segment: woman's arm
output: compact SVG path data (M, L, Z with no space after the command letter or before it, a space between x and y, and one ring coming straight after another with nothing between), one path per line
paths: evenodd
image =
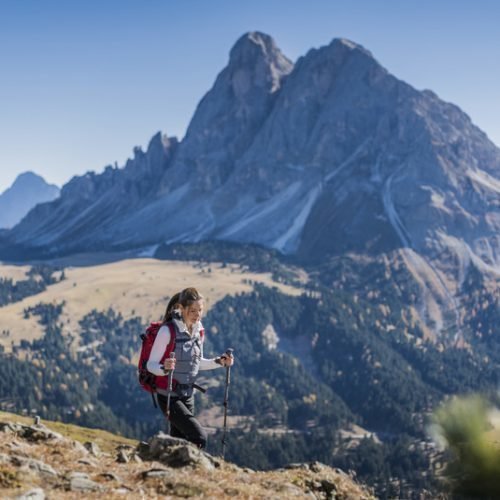
M217 358L203 358L203 356L200 360L199 370L202 371L206 370L210 370L221 367L223 365L218 364L216 361Z
M200 321L199 326L201 342L200 344L201 356L199 368L200 371L211 370L217 368L221 366L220 364L216 362L216 358L204 358L203 351L203 344L204 330L202 325Z
M160 376L164 376L165 372L160 362L170 341L170 331L168 326L164 325L159 330L152 348L149 359L147 363L147 370L155 375Z
M203 341L202 341L200 346L201 352L201 356L199 368L200 371L209 370L211 370L220 367L221 365L216 362L216 358L204 358L203 353Z
M209 370L216 369L214 368L224 367L225 365L224 361L220 360L226 355L219 356L215 358L208 358L208 359L203 357L203 342L201 342L201 356L199 368L200 371Z

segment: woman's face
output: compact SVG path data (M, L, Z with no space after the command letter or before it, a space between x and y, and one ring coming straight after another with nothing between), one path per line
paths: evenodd
M201 320L202 315L203 311L203 300L199 300L192 303L191 305L184 307L181 306L181 310L184 322L189 326L190 326Z

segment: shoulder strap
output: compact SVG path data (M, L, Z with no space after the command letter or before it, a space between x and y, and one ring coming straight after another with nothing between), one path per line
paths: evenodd
M173 323L168 321L167 325L169 329L170 333L170 341L166 349L169 354L175 350L176 334L176 329Z

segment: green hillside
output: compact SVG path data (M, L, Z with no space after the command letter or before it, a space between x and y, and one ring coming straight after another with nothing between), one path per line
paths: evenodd
M374 486L380 497L410 496L420 491L438 492L433 470L436 453L425 432L429 414L448 395L476 391L488 392L497 390L500 354L494 333L498 299L474 273L465 282L474 315L463 328L469 349L428 338L408 313L415 285L402 269L388 277L384 266L373 264L365 268L356 261L345 260L327 263L320 269L306 269L312 278L302 296L293 296L261 284L252 284L253 290L226 296L211 307L203 322L208 330L204 353L208 358L233 346L236 357L230 395L230 428L227 458L237 464L265 470L294 462L316 460L356 472L362 480ZM129 438L144 439L165 426L161 416L137 384L135 362L140 345L139 336L150 318L125 316L111 308L90 311L79 321L79 340L63 334L61 318L66 306L63 296L58 303L41 303L25 310L25 314L41 323L44 333L40 339L23 342L0 360L0 405L15 412L37 413L45 418L113 431ZM206 395L197 398L197 411L212 433L208 450L214 454L220 451L220 417L222 408L224 371L220 370L204 376L201 383L211 388ZM265 266L264 254L256 253L259 266ZM354 423L363 431L356 433L349 431ZM276 265L275 254L268 260ZM231 263L230 252L224 258Z

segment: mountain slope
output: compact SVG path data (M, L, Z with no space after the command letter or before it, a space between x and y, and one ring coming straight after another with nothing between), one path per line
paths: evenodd
M210 297L221 288L207 271L198 278L198 285L213 305L204 321L207 331L205 353L209 358L233 345L238 360L232 373L230 415L231 442L226 457L243 466L264 469L306 460L319 460L330 465L356 469L381 491L385 491L394 477L423 480L421 475L428 467L426 457L418 450L407 453L410 439L414 444L422 439L421 414L443 394L450 392L448 371L438 372L432 364L443 362L436 348L428 345L426 359L419 360L418 329L404 320L399 302L386 293L387 305L383 310L337 289L293 297L256 283L253 292L227 296L215 303ZM110 294L101 279L102 269L83 268L84 277L96 273L94 284L73 281L72 269L65 270L67 279L46 288L61 291L60 284L77 290L34 296L14 315L16 329L36 318L44 332L43 336L33 340L25 339L13 346L12 352L0 352L0 392L6 395L0 403L2 408L37 413L46 418L99 427L143 439L162 426L161 416L153 407L149 395L139 389L136 376L136 360L140 334L149 318L135 316L151 301L141 290L155 274L134 271L131 263L123 262L123 269L139 282L136 289L120 288L133 311L124 310L120 294ZM209 449L218 451L224 392L224 371L217 370L200 378L200 384L210 391L197 399L197 412L203 424L218 432L210 439ZM454 384L474 381L479 369L470 369L471 360L460 358L463 374L453 375ZM354 421L369 429L341 439L338 434L348 430ZM379 437L389 433L398 435L397 441L380 443ZM170 289L161 287L155 289L155 299L160 299ZM402 471L398 456L401 452L407 459ZM422 377L435 377L436 389ZM68 328L68 315L79 326ZM362 437L373 435L376 443ZM371 464L368 470L361 465L367 461Z
M150 439L148 444L135 442L101 431L70 425L52 422L33 424L16 415L0 412L0 493L3 498L18 497L21 492L24 498L43 498L47 495L55 499L86 495L119 498L157 497L182 498L193 496L214 498L239 497L264 498L271 493L280 496L285 492L289 495L322 499L332 491L342 499L370 499L374 497L366 488L356 483L347 474L319 463L297 464L287 470L260 472L240 468L221 459L205 454L183 440L171 441L161 434Z
M232 265L222 267L220 263L186 263L143 258L145 259L125 259L112 263L70 267L64 271L65 279L49 285L47 289L1 308L0 331L9 333L0 336L0 350L9 351L14 344L18 345L22 340L29 341L40 338L43 333L43 326L33 317L25 316L24 311L41 303L55 303L65 300L65 307L61 319L64 325L63 332L77 338L81 329L79 323L83 317L93 311L111 308L127 319L138 315L146 321L158 320L163 314L166 304L165 297L177 290L181 290L191 283L197 283L207 301L207 311L227 295L235 295L251 291L252 287L249 283L259 283L272 287L278 287L284 294L299 295L302 289L281 284L273 280L269 274L249 272ZM9 275L10 267L0 266L0 282Z

